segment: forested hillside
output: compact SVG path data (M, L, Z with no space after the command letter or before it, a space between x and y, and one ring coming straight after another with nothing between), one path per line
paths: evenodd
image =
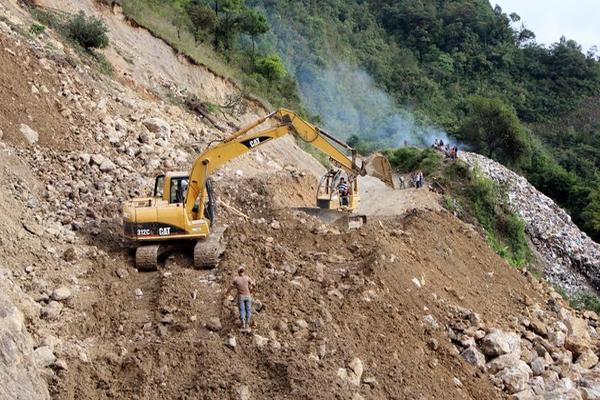
M531 182L570 211L572 218L596 240L600 240L600 129L598 125L600 77L600 64L594 54L585 54L575 41L564 39L550 46L537 45L534 32L524 28L518 15L491 5L487 0L246 0L172 0L168 2L149 0L125 0L125 4L142 4L175 11L172 19L178 28L191 33L198 42L212 47L217 54L238 69L249 90L265 97L275 105L303 108L338 135L348 138L365 151L409 143L426 144L436 137L450 137L525 174Z

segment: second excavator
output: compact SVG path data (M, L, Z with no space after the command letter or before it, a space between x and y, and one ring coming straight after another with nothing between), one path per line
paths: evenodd
M359 204L358 176L372 175L393 188L392 174L388 159L378 154L362 160L354 149L323 130L309 123L293 112L285 109L279 109L263 117L214 146L210 146L196 158L190 172L172 172L156 177L152 197L131 199L123 204L124 235L136 244L135 262L138 270L156 270L160 256L178 247L193 244L194 262L195 267L215 267L223 250L222 237L223 229L216 228L215 197L209 176L220 166L273 140L291 134L327 154L338 169L331 169L321 180L317 196L317 208L353 212ZM344 171L348 179L346 193L337 191L341 175L340 170ZM343 151L350 153L349 158Z

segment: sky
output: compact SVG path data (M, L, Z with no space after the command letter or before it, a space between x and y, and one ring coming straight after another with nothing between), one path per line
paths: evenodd
M490 0L491 6L500 5L503 11L508 14L515 12L521 16L521 22L536 34L536 42L543 44L551 44L557 42L563 35L578 42L582 47L584 52L595 46L600 47L600 0Z

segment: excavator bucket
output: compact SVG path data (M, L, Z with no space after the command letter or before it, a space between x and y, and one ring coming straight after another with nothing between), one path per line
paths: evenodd
M374 153L365 160L363 164L368 175L378 178L391 188L395 188L393 177L392 169L389 160L385 156L380 153Z

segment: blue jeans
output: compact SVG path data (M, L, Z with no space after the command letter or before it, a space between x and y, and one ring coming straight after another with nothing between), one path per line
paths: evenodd
M239 305L240 319L243 324L249 325L251 320L252 312L252 298L248 296L243 296L239 298Z

